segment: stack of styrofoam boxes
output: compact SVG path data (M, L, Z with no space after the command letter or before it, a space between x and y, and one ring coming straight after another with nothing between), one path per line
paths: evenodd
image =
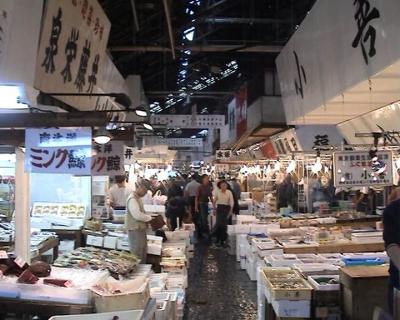
M295 263L296 264L300 264L302 260L299 260L295 254L284 254L280 255L272 255L268 257L265 258L266 263L270 266L273 267L293 267Z
M265 297L272 306L277 317L300 318L310 318L311 312L312 286L297 272L288 268L264 268L260 277L262 277L265 288ZM283 279L280 281L290 281L301 282L303 288L289 289L282 289L273 287L268 279L272 275L282 273Z
M262 246L271 248L275 248L276 244L277 243L273 240L265 237L253 237L255 238L251 238L251 254L248 255L246 260L247 272L249 276L252 281L256 281L257 274L256 276L257 265L258 266L260 266L260 260L258 254L258 250L259 246Z

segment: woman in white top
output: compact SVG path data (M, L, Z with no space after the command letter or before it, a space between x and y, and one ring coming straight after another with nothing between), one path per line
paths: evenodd
M217 240L217 246L222 245L220 246L226 247L227 233L227 227L229 219L233 213L234 204L234 200L232 192L228 188L228 183L223 180L218 183L218 188L215 190L213 199L214 215L216 215L216 223L212 232L211 237L215 236Z

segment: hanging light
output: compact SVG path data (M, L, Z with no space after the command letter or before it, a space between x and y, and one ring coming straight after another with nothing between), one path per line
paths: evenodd
M100 128L102 129L97 130L93 138L96 143L99 144L107 144L111 139L112 138L110 133L104 128Z
M317 151L317 158L315 163L312 168L312 172L316 174L322 170L322 166L320 154L320 151Z
M153 126L150 124L145 122L145 123L142 124L145 129L152 131L154 130Z
M143 106L138 106L140 107L135 108L135 114L140 117L146 117L148 116L148 112L147 111Z
M278 157L277 160L275 164L274 169L276 171L280 171L281 167L281 163Z
M292 155L292 159L290 161L286 170L287 175L288 174L294 172L296 168L296 162L294 158L294 155Z

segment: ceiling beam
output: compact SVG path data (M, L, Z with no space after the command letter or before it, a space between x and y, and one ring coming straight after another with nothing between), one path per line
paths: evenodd
M166 96L171 94L173 96L178 96L183 93L188 94L192 97L192 93L197 96L214 96L221 95L219 96L232 95L236 93L232 91L195 91L191 92L173 91L147 91L145 92L147 96Z
M248 46L245 42L244 44L232 45L209 45L187 46L176 46L174 50L180 51L185 50L189 50L193 52L207 52L211 53L220 52L229 52L252 53L278 53L282 50L283 46L267 45L254 45ZM171 48L159 46L118 46L114 47L109 47L110 51L119 52L139 52L143 53L148 52L172 52Z
M44 113L12 113L2 114L0 118L0 129L25 128L55 127L103 127L110 121L107 113L85 112L76 112L62 113L46 112Z
M172 56L174 60L176 59L175 48L175 44L173 31L171 19L170 8L168 1L169 0L163 0L164 9L166 17L167 24L169 37L171 48L171 50Z
M291 24L291 21L288 19L284 19L262 18L253 18L231 17L204 17L200 22L210 23L215 24L250 24L248 25L257 24Z

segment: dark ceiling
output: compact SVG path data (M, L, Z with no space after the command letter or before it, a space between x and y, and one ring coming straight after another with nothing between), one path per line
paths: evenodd
M109 42L109 49L117 67L123 75L138 74L142 76L143 84L150 103L159 102L152 105L154 111L164 113L189 113L193 102L197 104L199 113L225 113L227 101L231 98L232 92L245 82L248 83L254 97L262 95L265 69L274 69L274 61L277 55L311 8L316 0L177 0L173 1L153 0L99 0L112 24ZM171 27L175 51L175 60L173 57L167 21L166 6L170 14ZM186 94L192 94L191 99L187 98Z

